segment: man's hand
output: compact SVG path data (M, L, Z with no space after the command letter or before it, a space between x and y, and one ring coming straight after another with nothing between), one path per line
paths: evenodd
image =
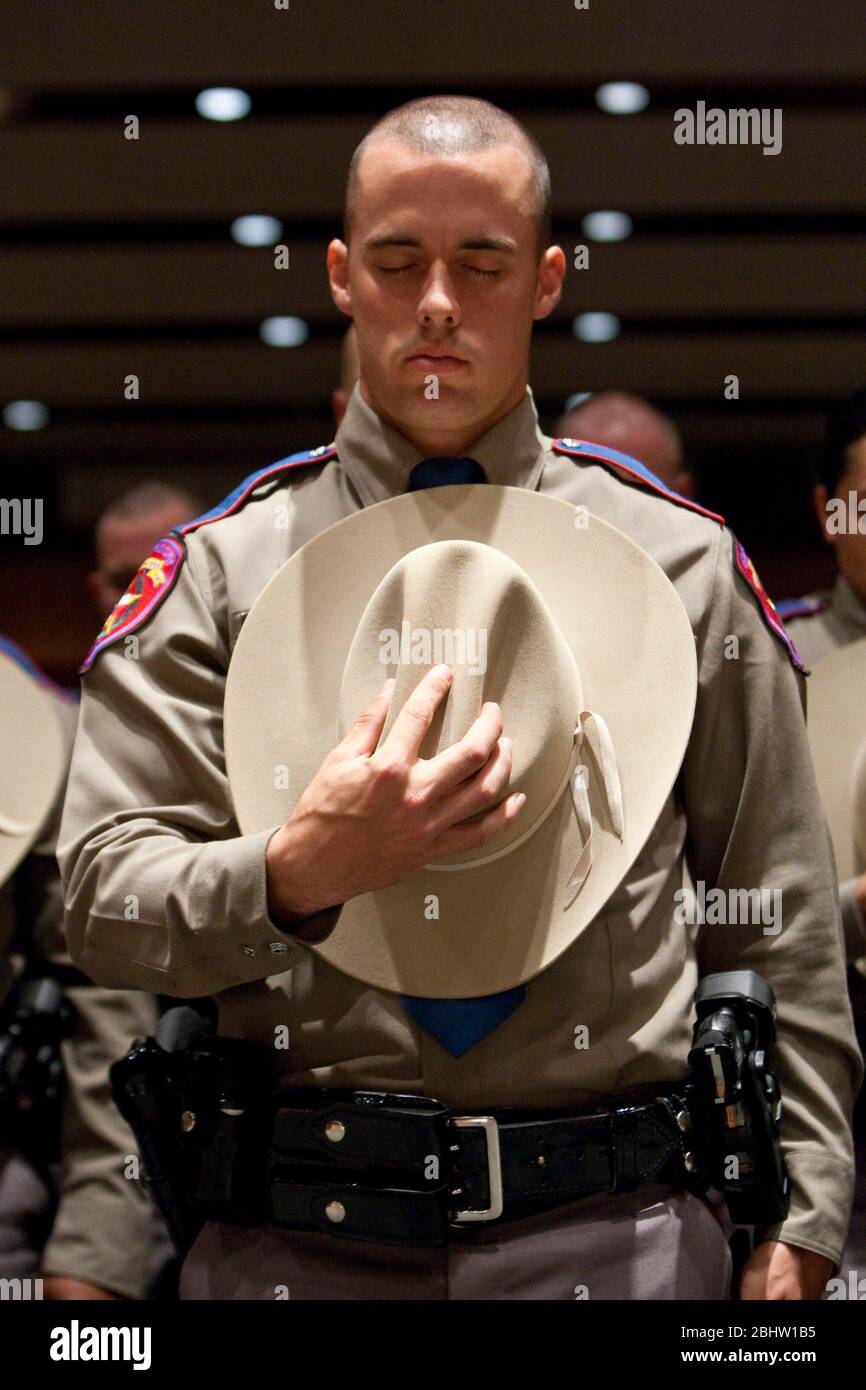
M764 1300L819 1300L832 1273L833 1265L830 1259L818 1253L778 1241L766 1241L757 1246L743 1269L740 1282L740 1298L745 1301Z
M394 681L388 681L380 694L360 715L341 743L329 754L284 825L270 838L267 853L268 910L275 923L290 922L395 882L421 866L449 854L482 846L515 819L526 799L519 793L499 801L512 769L511 741L503 737L500 707L489 701L461 740L428 761L419 757L419 750L452 678L448 667L439 666L427 673L406 701L382 746L377 749L390 701Z
M43 1278L43 1297L47 1300L61 1301L78 1300L120 1300L123 1296L115 1294L95 1285L69 1277L48 1275Z

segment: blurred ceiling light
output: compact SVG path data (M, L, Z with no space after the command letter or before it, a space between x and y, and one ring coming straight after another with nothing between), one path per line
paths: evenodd
M259 335L263 342L273 347L295 347L304 343L309 338L309 326L303 319L293 316L272 316L263 321L259 329Z
M581 341L590 343L609 342L620 335L622 326L618 317L610 313L604 312L589 312L578 315L574 320L573 329L575 336Z
M43 403L31 400L17 400L8 403L3 410L2 416L3 422L8 428L19 431L29 431L41 429L47 425L49 417L49 411Z
M245 215L235 218L231 225L231 236L236 243L246 246L274 245L283 235L283 225L277 218L267 215Z
M635 82L617 81L603 84L596 89L595 100L600 109L610 114L632 114L645 109L650 100L650 94L647 88Z
M582 220L583 234L590 239L601 242L614 242L623 240L630 236L633 230L633 222L629 215L623 212L610 210L601 210L588 213Z
M196 111L205 118L218 121L231 121L241 119L249 113L252 104L250 96L239 88L208 88L200 92L195 100Z

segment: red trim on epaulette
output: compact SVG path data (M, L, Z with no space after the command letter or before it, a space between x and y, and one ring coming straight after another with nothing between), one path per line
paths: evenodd
M740 542L736 541L734 551L734 560L736 569L756 597L765 623L780 641L787 651L793 665L805 675L810 674L794 643L764 587L751 560Z
M676 492L665 487L661 482L645 476L639 471L606 454L595 451L588 447L577 449L570 448L558 440L554 440L551 445L554 451L578 459L592 458L601 462L610 468L615 468L629 475L643 486L651 489L668 500L693 511L723 526L727 523L724 517L709 510Z
M236 512L260 485L281 473L296 468L322 463L337 455L336 445L323 446L321 452L311 451L299 457L283 460L253 475L241 485L236 494L231 494L210 513L206 513L190 522L174 528L177 533L183 536L205 524L222 519Z

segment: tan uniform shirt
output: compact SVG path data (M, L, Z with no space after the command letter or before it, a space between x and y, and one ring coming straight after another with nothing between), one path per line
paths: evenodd
M806 664L812 669L839 647L866 636L866 604L840 572L832 590L809 595L797 602L796 616L786 617L785 624ZM866 919L855 897L856 879L849 879L839 885L840 900L847 959L851 962L857 961L862 971L866 954Z
M131 1298L142 1298L146 1291L154 1216L143 1182L123 1176L128 1156L137 1154L135 1138L113 1103L108 1076L108 1065L127 1051L134 1038L152 1032L156 1022L155 1000L141 993L85 985L68 987L66 993L76 1012L72 1033L61 1045L66 1082L61 1121L61 1164L59 1201L50 1236L42 1254L41 1274L74 1278ZM63 936L63 894L55 853L61 806L59 798L35 846L0 893L0 997L5 997L14 976L13 947L23 955L33 950L42 958L59 965L71 965ZM57 697L56 706L71 752L78 712L78 703Z
M275 1072L287 1083L415 1091L473 1111L504 1105L576 1106L643 1083L673 1082L686 1076L698 974L737 967L759 970L775 989L781 1026L777 1060L785 1101L783 1135L794 1195L783 1238L840 1260L849 1219L853 1180L850 1110L863 1074L847 997L836 889L826 828L819 812L803 718L803 682L732 563L732 536L719 523L615 476L603 465L556 455L539 431L531 394L469 451L493 483L534 488L585 507L617 526L654 556L675 585L693 624L699 663L699 689L694 727L679 780L641 854L598 918L554 964L528 983L525 1003L458 1059L408 1017L396 996L351 979L275 928L267 913L265 852L272 830L241 837L234 819L223 758L222 711L227 668L245 616L266 582L293 551L333 522L404 490L419 453L367 408L356 389L336 441L338 457L280 474L256 489L242 509L188 533L188 555L171 592L139 632L138 650L122 642L103 651L83 680L83 704L60 843L72 957L100 982L180 995L217 994L220 1032L274 1045L275 1029L288 1024L289 1051L274 1050ZM692 878L724 889L777 888L784 892L784 927L772 936L759 925L684 927L675 920L675 894L682 886L686 851ZM589 1047L574 1046L577 1026L588 1027ZM739 659L726 659L732 636L739 639ZM134 893L137 918L124 910Z

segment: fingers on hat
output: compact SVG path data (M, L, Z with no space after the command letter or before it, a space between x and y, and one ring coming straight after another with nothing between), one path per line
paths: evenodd
M504 737L495 742L492 750L484 765L473 775L462 782L441 800L437 811L442 829L489 810L494 803L498 803L507 786L512 767L512 745L510 739Z
M437 788L437 796L444 795L485 770L491 757L497 750L503 731L503 720L499 705L493 702L487 702L462 738L429 760L428 770Z
M407 762L415 760L439 706L450 687L452 676L450 667L439 665L427 672L406 700L382 746L390 753Z
M453 853L465 852L483 846L497 834L509 826L523 808L526 798L525 793L514 793L501 802L484 816L458 823L442 833L431 847L431 862Z

